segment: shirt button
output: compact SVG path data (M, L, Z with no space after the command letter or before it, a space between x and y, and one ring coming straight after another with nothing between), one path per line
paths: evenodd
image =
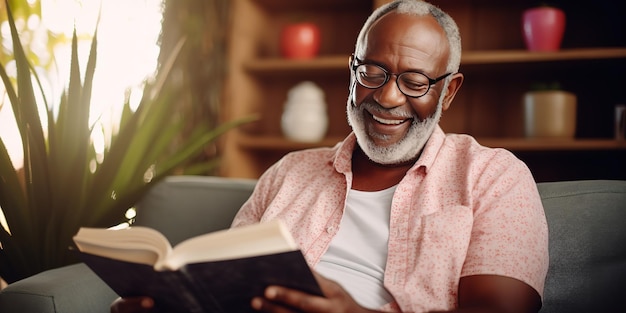
M334 226L328 226L326 229L327 233L333 234L332 233L334 232L335 228Z

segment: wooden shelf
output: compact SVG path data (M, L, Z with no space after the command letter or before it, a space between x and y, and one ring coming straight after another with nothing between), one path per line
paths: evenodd
M525 50L505 50L483 51L471 51L463 53L461 63L468 65L472 64L481 65L505 63L525 63L538 62L561 61L575 61L590 60L613 59L626 58L626 48L580 48L576 49L566 49L556 52L533 52Z
M513 151L555 151L598 150L626 150L626 141L621 141L609 139L538 139L516 138L477 138L477 141L483 145L496 148L504 148Z
M463 53L462 58L462 65L483 65L507 63L528 63L541 62L616 59L626 58L626 48L580 48L578 49L569 49L556 52L532 52L525 50L495 50L471 51ZM327 55L308 60L292 60L281 58L267 58L255 59L245 63L244 68L248 73L261 76L268 75L286 75L303 73L314 74L315 72L329 74L334 74L338 71L346 71L349 56L345 55Z
M567 3L568 25L561 50L553 52L533 52L526 50L519 18L528 5L528 0L499 1L495 0L457 1L449 0L434 0L433 3L450 13L457 22L463 39L464 52L461 57L461 72L466 76L462 88L455 98L452 110L447 111L441 125L445 131L472 134L482 145L504 148L524 157L538 177L561 178L583 177L587 178L626 177L626 170L622 160L626 154L626 143L609 139L613 135L614 105L626 100L626 91L620 78L626 68L626 48L622 39L613 29L623 29L623 22L609 0L601 0L601 5L591 7ZM229 133L224 146L224 176L257 178L273 163L289 151L336 145L350 130L345 119L345 102L347 98L349 77L349 57L354 48L355 36L372 9L390 0L233 0L235 20L232 27L227 102L224 106L224 116L231 119L257 113L261 119L252 125ZM576 139L529 139L523 137L523 108L520 104L524 94L533 84L558 82L563 88L576 94L578 101ZM324 91L329 118L328 137L319 142L307 143L291 141L282 136L280 124L287 93L298 81L313 81ZM294 60L279 57L279 30L296 17L304 17L320 26L324 35L318 58L307 60ZM589 175L580 172L582 167Z
M255 0L253 1L257 3L266 8L274 10L284 10L284 11L297 9L308 10L312 10L322 8L345 9L355 6L359 5L363 5L363 0L316 0L314 1L306 0Z
M243 134L238 135L238 142L239 146L247 149L256 150L286 151L299 150L318 147L326 147L333 146L344 139L344 137L329 137L325 138L321 141L313 143L293 141L281 136L259 136Z
M296 74L305 72L307 75L316 73L316 72L329 74L336 73L336 71L344 71L348 68L349 56L343 55L330 55L326 56L321 56L308 60L293 60L281 58L266 58L253 60L244 64L244 69L249 73L261 76L268 75L274 76L284 74Z
M555 151L598 150L626 150L626 141L620 141L609 139L538 139L516 138L477 138L477 141L483 145L491 147L502 148L514 151L544 151L548 150ZM285 151L298 150L317 147L333 146L344 139L343 137L329 137L319 142L308 143L293 141L279 135L269 136L258 136L254 135L240 134L238 138L239 145L244 148L254 150L277 151Z

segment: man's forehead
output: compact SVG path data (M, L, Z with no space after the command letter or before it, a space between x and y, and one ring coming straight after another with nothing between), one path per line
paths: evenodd
M380 53L387 55L393 55L399 58L413 58L438 62L447 60L449 47L445 33L441 27L431 15L419 16L390 12L375 22L370 29L365 39L364 46L366 56L376 55Z
M437 42L442 41L446 41L445 31L437 22L435 18L430 15L420 15L400 14L393 11L384 15L372 24L366 37L379 40L399 38L404 37L406 41L412 38L417 39L427 37L428 41L432 41Z

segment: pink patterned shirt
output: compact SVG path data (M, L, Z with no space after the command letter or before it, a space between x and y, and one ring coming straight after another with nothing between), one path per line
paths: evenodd
M445 134L437 127L419 159L398 185L392 201L387 261L384 279L384 285L396 301L380 309L408 312L421 312L433 310L450 310L456 308L459 277L481 274L499 275L515 278L529 285L542 295L548 264L548 231L542 204L533 178L527 166L506 150L483 147L468 135ZM284 220L302 249L310 265L314 267L325 252L338 229L345 205L346 196L352 182L351 155L356 143L355 135L351 134L341 143L332 148L320 148L294 152L287 155L262 175L254 192L234 219L233 226L237 226L276 219Z

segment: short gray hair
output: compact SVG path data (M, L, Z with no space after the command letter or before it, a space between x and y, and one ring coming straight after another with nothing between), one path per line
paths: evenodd
M358 36L354 53L358 56L363 55L365 47L364 45L366 37L373 23L380 19L384 15L394 10L400 14L414 15L418 16L431 15L443 29L446 35L449 45L449 56L446 70L453 73L458 72L460 64L462 48L461 47L461 39L458 27L453 19L446 13L439 8L431 4L421 0L395 0L376 9L369 17L364 24Z

